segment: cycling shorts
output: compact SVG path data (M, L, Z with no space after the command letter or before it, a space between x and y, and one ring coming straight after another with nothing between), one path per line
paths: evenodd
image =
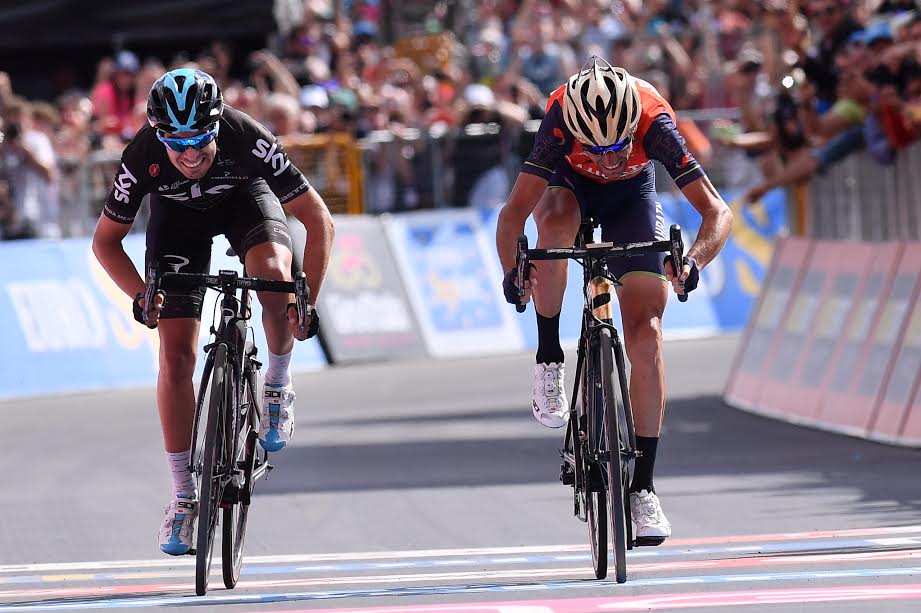
M257 178L242 184L226 199L205 210L196 210L152 193L150 200L150 217L146 238L146 262L156 259L160 272L209 273L213 237L223 233L242 263L247 251L254 246L267 242L277 243L291 250L292 246L284 212L279 201L263 179ZM204 288L197 290L171 290L166 297L160 317L164 319L179 318L200 318L204 293Z
M548 185L552 189L567 189L573 192L579 204L583 218L592 217L602 228L601 240L618 244L666 240L664 218L662 208L657 198L653 164L649 165L635 177L603 184L577 173L567 163L559 164ZM663 264L664 254L653 253L609 260L609 269L618 279L629 273L643 273L655 275L665 279Z

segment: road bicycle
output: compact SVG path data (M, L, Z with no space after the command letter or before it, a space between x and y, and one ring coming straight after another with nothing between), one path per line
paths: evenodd
M626 582L626 551L637 545L659 545L664 539L634 539L630 510L629 487L632 463L637 455L624 352L618 332L612 322L612 289L622 284L608 270L608 260L652 253L671 253L674 262L683 262L684 248L680 227L672 224L668 240L617 245L610 242L593 243L594 229L599 225L589 218L581 223L574 248L556 249L529 249L527 236L518 237L516 260L519 296L524 296L524 283L533 261L571 259L583 266L584 303L575 379L571 396L570 417L560 454L562 458L560 481L573 487L575 517L588 524L595 578L604 579L608 571L608 531L610 527L616 582ZM687 301L687 294L679 294L679 301ZM519 313L525 310L525 305L517 305Z
M221 293L219 322L209 328L214 340L204 347L206 358L196 404L192 433L190 470L196 479L199 489L199 508L195 545L188 553L196 556L196 592L200 597L207 592L215 533L218 523L222 524L222 564L224 585L231 590L239 580L248 515L255 483L273 468L258 441L261 412L257 389L258 375L261 364L257 359L258 351L251 334L251 291L294 294L300 329L304 332L307 319L312 315L312 307L307 303L309 293L304 272L297 272L294 281L269 280L239 276L236 271L222 270L216 275L167 272L159 274L156 265L150 265L146 277L145 305L151 305L157 290L213 288ZM149 315L145 307L144 320Z

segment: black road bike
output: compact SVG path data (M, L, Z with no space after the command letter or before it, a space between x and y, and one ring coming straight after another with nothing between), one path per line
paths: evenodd
M313 308L307 303L309 292L303 271L296 274L294 282L241 277L236 271L222 270L216 275L166 272L159 276L156 264L147 269L145 305L151 305L157 290L211 288L222 293L219 322L209 330L214 340L205 346L206 358L195 410L191 444L191 463L189 467L199 486L199 510L194 547L188 553L196 556L196 593L201 596L207 592L215 533L218 523L222 524L222 561L224 585L229 589L235 587L240 574L249 508L255 483L273 468L258 441L261 408L257 394L258 372L262 364L256 359L257 349L250 335L250 291L294 294L300 328L302 332Z
M679 225L671 225L669 240L617 245L611 242L593 243L593 233L597 224L589 218L581 223L575 247L559 249L529 249L526 236L519 237L517 248L517 287L522 288L532 261L573 259L584 268L584 306L574 386L571 395L570 417L560 454L562 459L560 478L563 484L573 486L575 517L588 524L595 578L604 579L608 571L608 530L612 541L616 582L626 582L626 551L637 545L659 545L663 539L634 539L630 510L629 489L632 462L637 455L623 346L612 320L612 289L622 284L608 271L607 260L651 253L671 253L674 262L683 262L684 247ZM687 301L687 294L679 294L679 301ZM521 312L527 308L520 304L517 309Z

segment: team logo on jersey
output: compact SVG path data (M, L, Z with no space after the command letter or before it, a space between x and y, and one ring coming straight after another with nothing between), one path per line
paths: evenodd
M158 164L155 163L150 165L148 170L150 177L154 177L158 176L160 172L160 168Z
M290 160L287 159L283 152L277 151L278 147L277 143L270 144L263 139L257 139L255 148L251 150L254 155L268 164L275 170L274 176L280 175L290 164Z
M130 202L130 190L131 186L138 183L136 178L128 169L123 162L121 166L123 172L117 175L114 183L115 199L126 204Z
M191 186L190 191L186 193L170 194L162 194L162 196L173 200L183 202L202 197L203 194L211 195L215 195L227 190L234 188L236 186L225 184L221 184L202 190L199 183L196 183Z

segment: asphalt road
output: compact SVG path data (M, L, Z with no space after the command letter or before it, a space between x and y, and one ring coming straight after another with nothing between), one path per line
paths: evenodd
M560 432L544 429L531 418L528 401L533 357L524 354L477 359L354 366L298 375L296 444L273 459L278 469L258 485L250 520L243 579L235 591L220 589L217 575L206 598L194 597L192 557L170 558L158 552L155 537L170 488L151 388L0 402L0 460L6 468L0 500L0 612L165 607L176 611L192 606L208 611L349 610L544 613L651 610L774 611L921 611L921 453L775 422L729 408L719 398L730 367L737 337L666 343L669 399L655 483L674 532L664 546L631 551L628 584L593 581L585 525L572 516L571 490L558 482Z

